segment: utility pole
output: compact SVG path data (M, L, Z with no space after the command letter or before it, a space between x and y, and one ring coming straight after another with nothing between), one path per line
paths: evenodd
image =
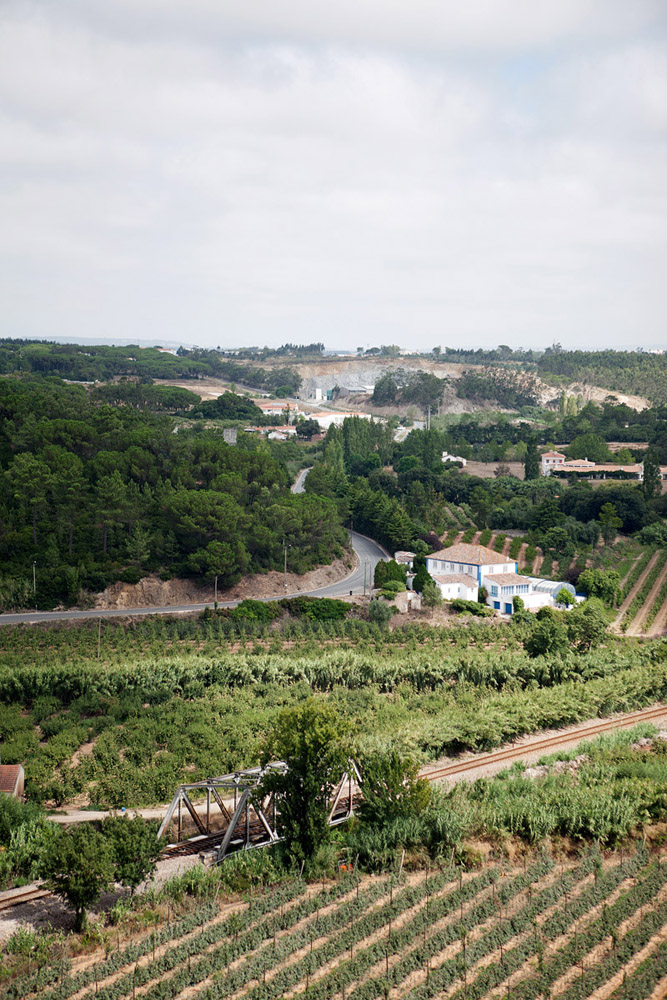
M33 595L37 594L36 593L36 560L33 560Z
M283 538L284 560L284 590L287 591L287 550L288 546L286 544L285 538Z
M364 598L366 595L366 579L367 567L367 563L364 563L364 576L363 593Z
M214 606L217 611L218 604L218 575L216 575L214 585Z

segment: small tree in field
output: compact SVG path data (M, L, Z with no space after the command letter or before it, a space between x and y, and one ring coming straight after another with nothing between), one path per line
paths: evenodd
M119 816L106 819L102 826L103 833L111 849L115 866L115 880L125 886L129 887L133 893L139 884L154 873L163 844L156 837L157 828L155 823L149 822L139 817L133 819Z
M51 841L42 860L42 874L48 887L75 910L75 930L80 931L84 925L87 908L99 899L100 894L113 884L114 870L113 858L110 846L106 838L87 823L83 823L73 828L64 830Z
M372 753L362 765L363 791L363 800L359 811L361 819L375 825L383 825L401 817L411 817L417 815L427 807L431 797L431 785L424 779L419 777L419 763L412 758L403 755L394 748L384 752Z
M329 800L333 790L346 769L349 757L348 726L337 714L331 706L312 697L299 705L282 711L262 757L263 765L273 758L283 760L287 766L286 773L269 772L262 781L261 794L276 793L279 800L278 829L284 840L285 850L291 862L309 861L329 838L331 830L328 823Z
M432 580L428 580L424 585L422 591L422 600L425 606L430 609L432 614L435 608L441 606L443 602L442 594L437 584Z
M368 612L371 623L377 625L381 628L386 628L390 619L394 612L390 606L383 601L374 598L369 605Z
M614 540L618 531L623 525L623 521L618 515L616 507L611 503L605 503L601 508L598 517L601 524L602 533L606 544L611 544Z

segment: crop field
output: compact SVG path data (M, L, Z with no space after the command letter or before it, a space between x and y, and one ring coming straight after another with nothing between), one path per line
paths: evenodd
M662 653L617 640L613 655L606 649L564 659L529 658L520 645L520 631L476 624L438 630L418 627L384 633L362 621L303 623L273 635L266 624L210 620L148 621L133 629L104 624L97 660L97 628L1 631L0 720L4 733L3 762L31 761L25 789L33 802L112 808L169 801L175 784L256 764L264 733L270 731L280 709L318 692L352 723L360 741L390 734L425 761L465 750L488 750L520 735L648 705L667 696Z
M544 854L521 866L499 861L469 872L445 865L421 872L362 877L349 873L313 887L295 879L250 897L234 908L220 906L215 899L199 901L196 909L74 971L60 960L6 986L6 1000L94 1000L117 1000L140 996L151 1000L247 998L253 1000L293 997L315 1000L337 997L358 1000L386 997L422 1000L435 996L462 1000L509 996L516 1000L662 997L667 986L667 859L640 846L633 852L603 855L591 848L575 860L556 862Z

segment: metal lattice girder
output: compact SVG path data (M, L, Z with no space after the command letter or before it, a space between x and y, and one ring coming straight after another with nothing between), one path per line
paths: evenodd
M205 846L216 848L218 861L223 860L230 852L267 846L278 842L277 819L281 806L274 793L261 797L256 792L265 775L272 772L286 773L287 766L283 760L198 782L183 784L178 787L158 832L158 836L163 836L177 815L178 842L182 844L182 806L186 808L198 832L189 842L196 845L201 838ZM361 785L362 778L356 763L351 760L332 793L328 821L333 826L344 822L354 815L355 797ZM205 823L191 799L206 793L206 817ZM211 806L218 810L224 825L213 831L211 825Z
M158 837L163 836L175 815L181 813L181 806L185 805L201 835L210 833L210 813L211 799L214 801L226 823L231 823L233 817L224 798L233 798L236 810L239 796L246 788L255 789L265 774L275 770L283 774L287 767L283 761L269 763L264 767L259 766L196 782L179 785L158 831ZM207 800L207 823L203 823L189 796L206 792Z

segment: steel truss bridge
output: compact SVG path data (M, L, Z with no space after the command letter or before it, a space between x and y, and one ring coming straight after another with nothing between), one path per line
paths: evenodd
M159 838L173 829L177 839L165 849L169 855L198 853L205 851L216 852L218 863L237 851L264 847L277 843L281 839L277 831L279 804L274 793L262 797L259 787L265 775L272 772L285 773L288 767L284 761L279 761L202 781L179 785L158 831ZM332 794L329 804L329 825L335 826L345 822L353 816L362 777L356 764L351 760Z

